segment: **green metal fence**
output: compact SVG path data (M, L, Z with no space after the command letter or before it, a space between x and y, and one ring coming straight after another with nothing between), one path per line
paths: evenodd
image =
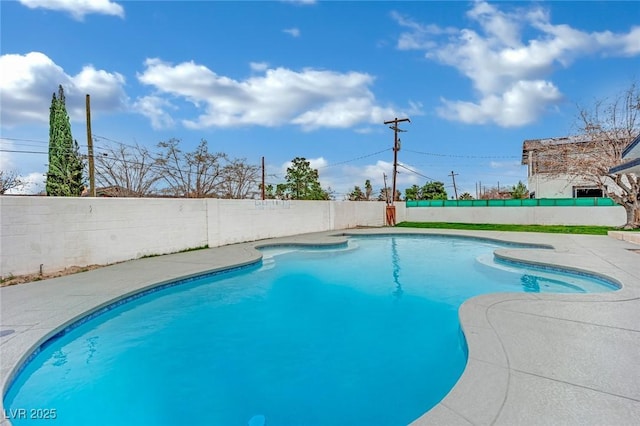
M586 206L584 207L603 206L616 206L615 202L609 198L541 198L539 199L500 199L478 200L428 200L406 201L406 207L543 207Z

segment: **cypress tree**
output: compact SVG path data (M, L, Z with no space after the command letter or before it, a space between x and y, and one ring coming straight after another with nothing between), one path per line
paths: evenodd
M80 196L84 187L83 172L83 162L79 152L78 143L72 137L69 117L67 112L63 88L60 84L57 98L54 91L50 109L49 161L49 169L47 174L46 189L47 194L51 196Z

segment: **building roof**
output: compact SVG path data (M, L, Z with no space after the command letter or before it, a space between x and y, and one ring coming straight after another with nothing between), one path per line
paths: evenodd
M529 154L532 151L545 147L556 145L576 144L594 142L588 135L573 135L575 136L556 137L552 138L524 140L523 145L522 160L521 164L525 165L528 164Z
M609 172L614 174L621 173L632 173L640 175L640 134L622 151L622 158L630 160L617 166L611 168Z
M632 173L640 175L640 157L637 157L619 165L611 168L608 172L614 174L623 173Z
M624 149L622 153L622 157L623 159L630 158L636 158L640 157L640 134L638 134L632 142Z

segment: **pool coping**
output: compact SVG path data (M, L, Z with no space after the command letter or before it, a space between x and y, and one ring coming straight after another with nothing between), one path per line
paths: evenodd
M342 244L349 235L375 235L410 234L460 236L520 244L547 245L548 249L507 247L497 251L498 256L518 262L544 264L608 277L621 284L622 288L614 292L577 295L559 294L505 293L483 295L468 300L461 306L459 314L469 351L468 365L456 385L438 405L415 420L413 424L630 424L640 417L640 267L640 254L632 252L638 245L604 236L394 228L368 228L324 232L251 242L131 261L77 274L25 284L0 288L0 330L15 330L10 334L0 336L0 388L4 397L9 385L33 350L79 319L138 293L182 279L259 262L261 257L258 247L302 245L316 246ZM10 424L5 417L0 422L3 426Z

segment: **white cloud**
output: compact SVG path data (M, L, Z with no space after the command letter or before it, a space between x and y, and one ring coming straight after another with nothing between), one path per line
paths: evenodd
M76 75L70 75L43 53L31 52L24 55L16 54L8 54L0 56L0 67L3 71L3 77L0 81L0 91L2 95L0 116L3 127L12 127L20 124L37 123L47 123L49 119L49 109L52 95L61 83L64 88L68 111L72 119L82 119L85 115L86 93L90 94L92 113L124 109L128 100L123 88L125 81L124 77L119 74L96 69L91 65L87 65Z
M115 16L123 18L125 14L122 6L109 0L19 0L21 4L31 9L40 8L66 12L71 14L74 19L83 20L86 14L103 14Z
M317 0L280 0L286 3L290 3L298 5L313 5L317 3Z
M265 71L268 69L269 65L267 62L251 62L250 65L251 70L253 71L260 72Z
M311 159L307 159L310 163L310 167L314 169L318 169L326 167L328 164L327 160L322 157L317 157L319 158Z
M34 172L24 176L19 176L19 178L25 185L15 188L13 188L6 192L7 195L28 194L37 194L42 192L45 188L45 175L42 173Z
M485 2L474 2L466 17L478 28L453 29L421 24L397 13L392 13L392 18L406 30L398 37L397 48L401 50L423 50L427 58L454 68L471 80L478 96L472 101L442 99L443 106L438 109L439 114L447 119L477 124L494 123L504 127L520 126L535 121L551 107L558 104L562 99L561 91L549 78L557 66L568 67L578 58L599 53L604 56L630 56L640 54L640 27L634 27L627 33L616 34L609 32L585 32L563 24L553 24L547 11L536 6L528 9L520 8L507 12Z
M345 128L365 123L379 123L392 116L399 116L403 113L389 106L384 107L377 104L374 95L369 88L374 83L374 77L366 73L352 72L342 73L326 70L306 69L296 71L285 68L272 68L244 80L237 80L217 74L206 67L192 62L186 62L175 65L156 59L146 59L144 71L138 75L139 82L154 87L157 98L162 94L184 99L204 111L198 118L182 120L183 125L189 128L225 127L251 125L273 127L289 124L297 125L306 130L328 127ZM411 104L409 109L417 113L417 105Z
M328 102L316 110L307 111L292 120L292 123L300 125L304 130L313 130L321 127L350 128L354 123L369 122L376 122L381 123L386 119L394 115L394 110L390 108L382 108L373 104L374 100L373 95L354 98L340 99L333 102Z
M150 119L151 121L152 128L157 130L174 127L175 123L173 119L165 109L170 108L175 109L168 100L155 96L145 96L138 99L133 105L133 109Z
M561 93L551 82L540 81L518 81L507 91L497 95L487 94L478 103L461 101L450 101L442 98L443 106L438 108L439 115L445 118L471 124L482 124L493 122L503 127L512 127L525 125L531 123L544 112L548 105L556 103L562 99Z
M288 34L295 38L300 37L301 33L299 29L294 27L295 28L284 29L282 30L283 32Z

